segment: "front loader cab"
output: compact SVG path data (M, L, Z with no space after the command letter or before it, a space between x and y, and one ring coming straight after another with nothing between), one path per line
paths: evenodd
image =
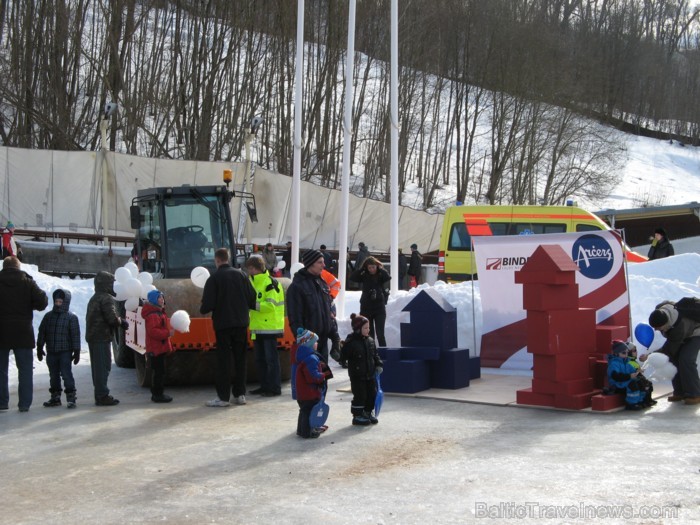
M189 277L192 269L201 265L211 272L215 271L214 254L216 249L225 247L235 254L233 232L229 204L233 195L225 186L182 186L139 190L136 198L132 200L131 215L132 228L137 232L134 253L140 270L160 274L165 278L182 278Z

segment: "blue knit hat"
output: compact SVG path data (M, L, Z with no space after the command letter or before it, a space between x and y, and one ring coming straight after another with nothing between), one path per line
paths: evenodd
M6 227L7 229L11 229L16 227L15 226L12 221L8 221Z
M308 347L313 348L314 344L318 341L318 336L313 332L300 327L297 330L297 342L298 346L304 346Z
M158 301L159 297L163 295L160 291L156 290L151 290L153 291L148 292L147 297L148 302L154 305L158 306Z

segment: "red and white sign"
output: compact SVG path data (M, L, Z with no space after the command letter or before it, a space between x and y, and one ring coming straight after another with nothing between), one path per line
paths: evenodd
M579 268L575 275L579 290L579 307L596 309L596 324L629 326L630 311L621 238L615 231L592 232L515 236L482 236L473 238L482 308L483 322L480 357L482 366L529 370L532 366L532 354L527 354L525 323L526 312L523 308L522 285L515 284L514 273L520 270L539 245L559 245L569 255Z

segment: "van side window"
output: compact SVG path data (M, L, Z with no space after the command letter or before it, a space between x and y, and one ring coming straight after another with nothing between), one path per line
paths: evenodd
M576 232L601 231L603 228L593 224L576 224Z
M471 238L464 223L454 223L451 227L448 245L448 250L463 251L471 251Z

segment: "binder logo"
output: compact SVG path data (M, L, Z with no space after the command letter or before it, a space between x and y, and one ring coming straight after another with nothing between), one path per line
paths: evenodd
M573 260L577 265L584 276L591 279L600 279L606 276L612 269L614 261L612 248L606 240L599 236L592 234L582 236L573 244L571 256Z

